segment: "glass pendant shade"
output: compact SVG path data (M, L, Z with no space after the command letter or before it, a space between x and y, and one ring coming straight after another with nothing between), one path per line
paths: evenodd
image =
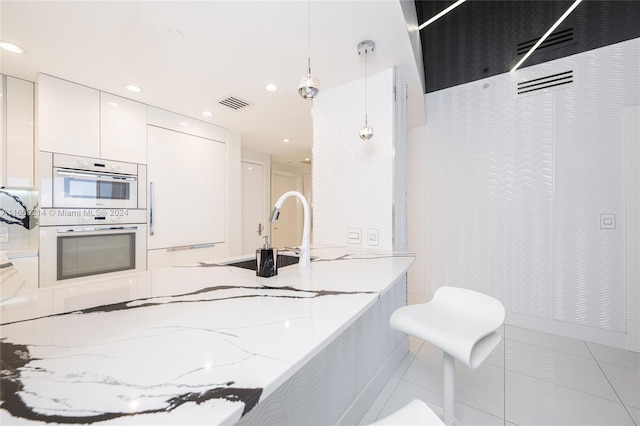
M374 132L373 127L372 127L367 124L365 124L360 128L359 133L359 137L364 141L369 141L373 136Z
M301 97L305 99L311 99L316 96L319 92L319 83L318 79L312 76L309 71L309 73L302 77L298 87L298 91Z

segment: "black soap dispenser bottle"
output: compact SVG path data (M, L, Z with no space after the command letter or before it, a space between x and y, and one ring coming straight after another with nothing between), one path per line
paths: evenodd
M271 277L277 275L277 250L270 247L269 240L269 236L264 236L265 241L262 249L256 250L256 254L257 268L256 275L262 277Z

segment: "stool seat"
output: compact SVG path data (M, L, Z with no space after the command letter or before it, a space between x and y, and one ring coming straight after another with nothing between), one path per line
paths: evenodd
M426 303L405 306L398 309L390 316L390 327L416 337L437 347L474 370L479 367L498 344L502 338L494 331L502 325L505 317L505 311L501 302L494 298L477 292L461 288L443 286L436 291L432 300Z
M390 317L390 327L418 338L443 350L443 421L448 426L453 426L456 422L453 414L455 399L455 360L460 361L473 370L479 367L500 342L502 337L495 331L504 323L505 311L501 302L494 298L472 290L454 287L443 286L436 291L432 300L426 303L406 306L396 309Z
M420 425L424 426L431 425L445 425L442 421L424 401L414 399L397 411L384 418L379 420L370 426L405 426Z

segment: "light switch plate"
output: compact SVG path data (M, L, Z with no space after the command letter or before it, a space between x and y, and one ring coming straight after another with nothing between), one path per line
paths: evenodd
M370 246L378 246L378 229L373 228L369 228L367 231L367 244Z
M361 244L362 242L362 232L360 228L348 228L347 231L347 244Z
M616 228L615 219L615 214L601 214L600 217L600 229L614 229Z

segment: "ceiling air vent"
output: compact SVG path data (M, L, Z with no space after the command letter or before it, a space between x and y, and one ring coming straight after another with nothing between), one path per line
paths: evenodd
M547 89L556 89L563 88L562 86L571 85L574 81L574 74L573 70L569 70L563 72L522 82L517 82L517 95L523 95L541 91Z
M241 99L235 96L230 95L218 101L218 103L225 106L235 110L239 110L252 105L251 103Z
M554 32L534 51L534 54L549 49L554 49L566 46L577 42L574 38L574 31L572 27L567 29ZM519 56L526 54L540 38L526 41L517 44L516 49Z

